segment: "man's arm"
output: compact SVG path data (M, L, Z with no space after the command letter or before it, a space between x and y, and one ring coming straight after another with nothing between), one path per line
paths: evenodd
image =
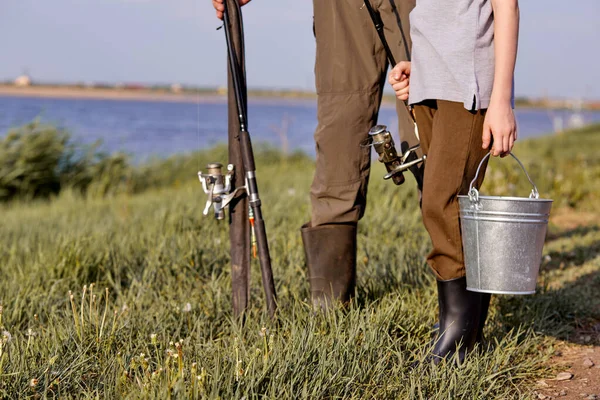
M519 24L519 11L518 0L491 0L494 16L495 73L492 94L484 125L483 140L483 148L489 148L492 136L494 140L492 151L492 156L506 155L511 151L517 136L515 119L511 101L513 93L513 84L518 42Z
M223 4L224 0L212 0L213 5L216 11L216 14L219 19L223 19L224 4L223 6ZM239 4L243 6L244 5L250 2L252 0L239 0Z

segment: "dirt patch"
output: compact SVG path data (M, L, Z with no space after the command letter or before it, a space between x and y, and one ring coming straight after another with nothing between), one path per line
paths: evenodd
M539 380L536 385L535 394L540 400L567 399L575 399L600 400L600 324L598 324L597 329L592 332L585 330L578 333L577 340L582 342L593 343L593 345L576 344L560 342L555 353L550 362L556 373L555 378Z
M581 281L577 284L582 296L592 296L586 304L586 308L590 311L589 318L577 318L574 322L575 333L570 335L567 341L556 341L556 350L549 363L554 372L554 377L537 381L534 392L538 399L546 400L559 399L579 399L600 400L600 325L598 303L594 301L597 291L586 287L591 281ZM552 250L547 257L551 256L556 260L546 262L546 269L550 268L552 263L556 264L555 268L563 269L572 266L580 266L597 257L598 242L588 240L591 235L595 235L599 231L600 221L600 213L582 212L570 209L559 209L552 213L551 224L555 227L548 235L548 243L555 240L574 241L570 248Z

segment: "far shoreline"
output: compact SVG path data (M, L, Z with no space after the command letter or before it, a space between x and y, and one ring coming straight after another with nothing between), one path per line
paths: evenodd
M44 98L55 99L90 100L135 101L160 102L203 104L227 104L227 95L215 92L197 93L183 92L179 93L152 89L132 89L72 87L68 86L61 87L51 86L35 86L21 87L6 85L0 85L0 97ZM261 104L277 104L283 101L287 103L316 103L316 96L304 95L300 96L288 95L277 96L273 95L254 95L250 93L249 98L259 100Z
M200 104L227 104L227 95L220 90L200 90L196 92L189 91L174 92L166 89L93 87L36 85L22 87L4 84L0 84L0 97L46 98L55 99L129 101L166 102ZM271 104L276 105L284 102L288 104L315 104L317 100L316 93L306 92L249 90L248 97L254 101L263 104ZM553 100L549 101L535 100L521 101L517 100L516 109L569 110L573 111L572 107L567 106L564 101ZM388 108L396 106L393 96L385 94L382 100L382 107ZM581 107L581 111L600 111L600 103L592 102Z

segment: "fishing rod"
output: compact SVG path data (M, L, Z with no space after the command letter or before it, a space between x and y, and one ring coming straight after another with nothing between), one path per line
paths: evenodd
M367 140L362 146L372 146L379 156L379 161L384 164L388 173L384 177L386 180L391 178L396 185L401 185L405 180L403 172L413 167L415 167L426 159L425 155L419 158L416 156L416 152L420 147L420 143L407 149L402 155L398 155L392 136L385 125L377 125L370 130ZM380 13L373 8L369 0L364 0L365 5L385 50L387 59L392 68L396 66L396 61L390 48L384 33L384 24L382 19ZM419 139L415 116L413 111L409 106L407 101L403 101L414 124L415 134L418 140Z
M392 68L396 65L396 61L385 37L384 30L384 25L379 12L374 10L369 0L364 0L364 3L374 24L379 37L385 49L387 58Z
M260 263L262 280L269 314L272 318L276 310L276 297L266 230L261 208L261 204L256 177L254 154L247 125L246 83L242 65L236 54L236 50L243 56L243 23L239 6L235 1L237 18L233 21L228 8L228 0L223 2L224 7L223 18L225 35L228 53L229 68L233 84L239 129L236 141L230 142L230 146L237 145L241 157L244 176L244 185L233 189L233 182L236 169L233 164L228 164L226 176L221 173L222 164L216 163L208 164L208 174L198 173L204 190L209 195L204 212L205 216L213 206L216 219L224 219L224 214L223 210L233 203L234 198L240 192L245 192L249 202L248 217L251 227L251 234L254 256L257 250ZM238 28L240 48L236 49L232 36L232 28L234 24ZM249 265L242 265L241 268L249 268ZM242 206L247 202L239 202ZM232 254L234 244L232 239Z

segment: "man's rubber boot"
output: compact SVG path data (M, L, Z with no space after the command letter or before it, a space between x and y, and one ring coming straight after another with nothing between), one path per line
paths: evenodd
M433 361L437 364L444 358L453 356L457 351L459 356L459 362L463 361L466 354L472 350L479 335L481 316L483 301L481 293L466 291L466 278L462 277L457 279L437 282L439 310L439 333L433 351Z
M356 224L334 224L311 227L306 223L301 230L305 251L309 277L309 281L313 306L326 310L338 303L347 304L354 293L356 279L356 245L357 229Z

